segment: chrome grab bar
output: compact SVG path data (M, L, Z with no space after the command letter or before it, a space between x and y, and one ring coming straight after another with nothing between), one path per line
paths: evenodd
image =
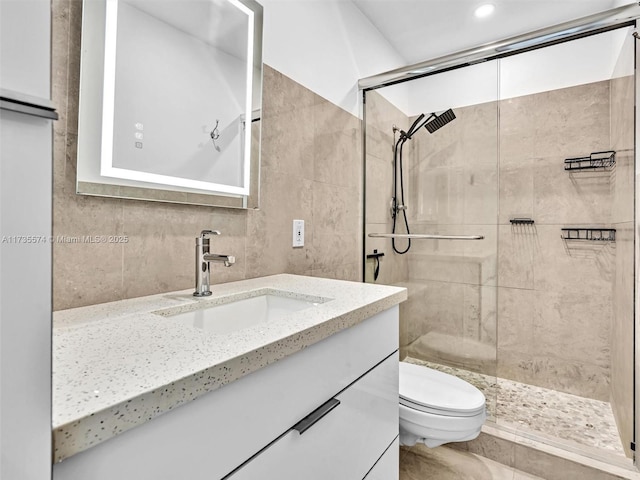
M400 234L378 233L371 233L367 236L374 238L393 238L416 239L425 239L448 240L480 240L484 239L484 236L480 235L460 236L454 235L442 235L420 234Z

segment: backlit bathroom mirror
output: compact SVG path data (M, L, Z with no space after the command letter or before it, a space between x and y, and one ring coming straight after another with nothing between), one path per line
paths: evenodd
M78 134L77 193L82 194L243 208L258 208L260 123L262 76L262 7L254 0L84 0L83 5L82 47Z

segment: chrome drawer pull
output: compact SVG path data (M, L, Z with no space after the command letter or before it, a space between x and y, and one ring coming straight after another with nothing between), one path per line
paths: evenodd
M302 434L336 407L340 404L340 401L334 398L333 398L328 401L315 410L292 427L292 429L297 431Z
M0 89L0 109L1 109L54 120L58 120L58 115L51 103L50 99L44 99L10 91L6 89Z

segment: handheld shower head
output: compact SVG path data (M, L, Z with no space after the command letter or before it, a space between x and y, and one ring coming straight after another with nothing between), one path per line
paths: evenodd
M448 109L448 110L439 115L432 114L433 119L425 123L425 128L432 134L437 130L441 128L455 119L456 117L452 109Z
M422 121L425 116L422 112L416 119L410 127L407 132L403 132L406 139L411 139L412 135L422 126L418 126L418 124Z

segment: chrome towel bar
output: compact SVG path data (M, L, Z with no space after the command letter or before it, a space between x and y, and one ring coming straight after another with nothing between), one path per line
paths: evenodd
M442 235L420 234L400 234L378 233L371 233L367 236L374 238L393 238L416 239L424 239L447 240L481 240L485 237L481 235L457 236L459 235Z

